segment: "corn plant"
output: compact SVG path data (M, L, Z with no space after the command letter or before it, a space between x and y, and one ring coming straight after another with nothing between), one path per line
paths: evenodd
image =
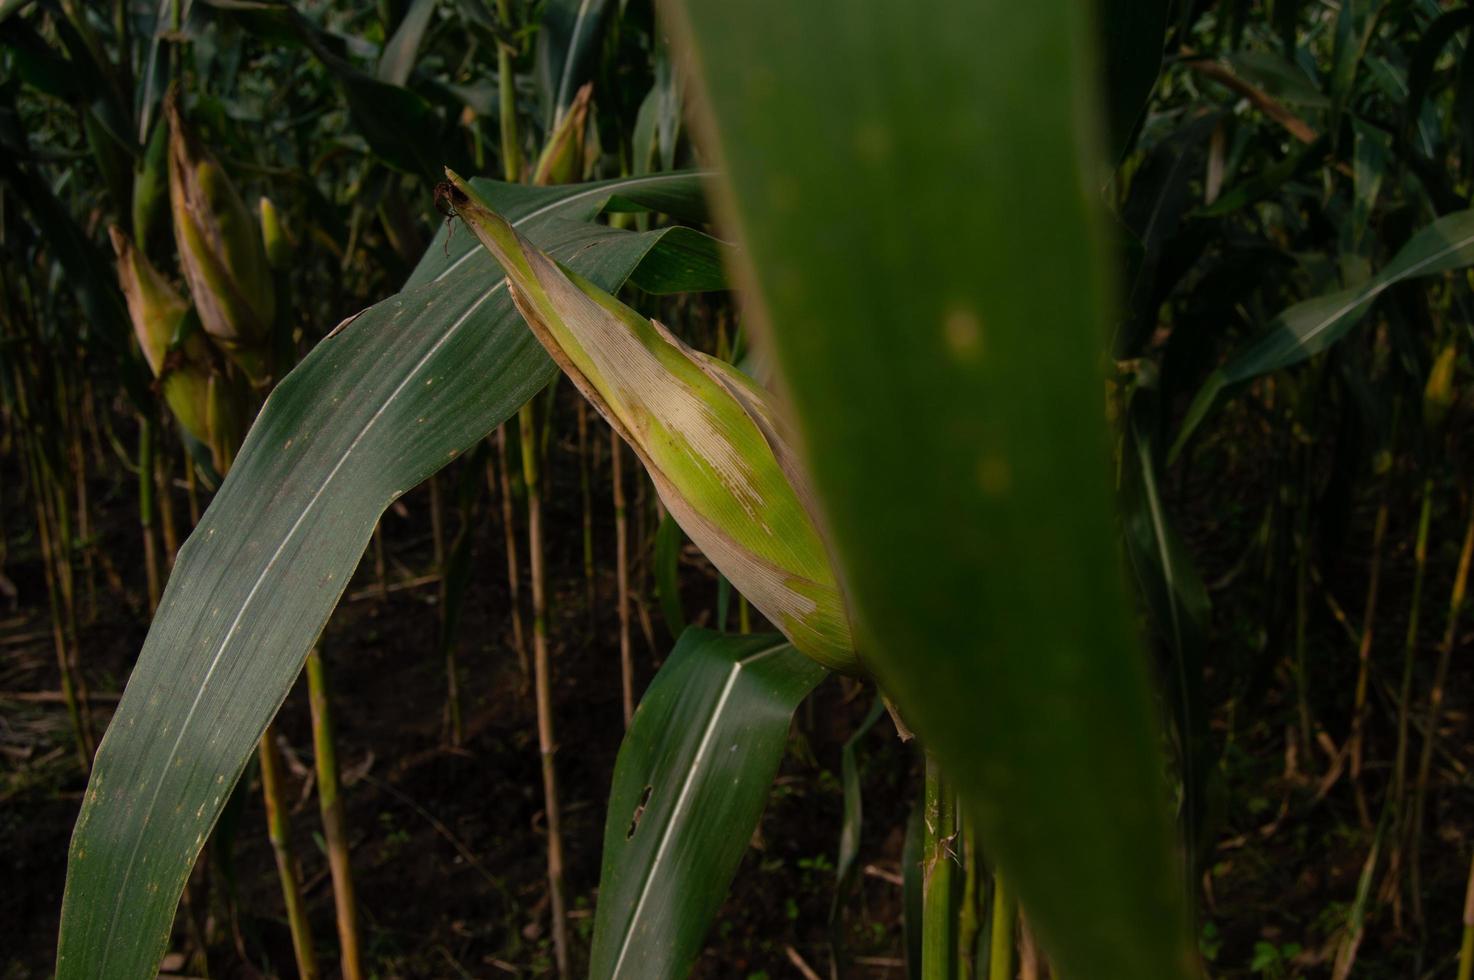
M875 677L932 757L937 800L958 799L1061 970L1101 977L1190 974L1143 664L1131 635L1116 563L1095 352L1109 294L1096 212L1079 190L1094 172L1098 134L1081 109L1093 59L1090 21L1076 5L955 7L894 30L879 11L853 12L855 30L834 36L836 64L872 64L885 84L861 90L790 42L824 29L824 11L769 3L746 10L695 0L667 9L689 72L704 86L706 144L724 161L716 198L744 244L736 260L781 365L792 409L727 364L694 352L612 295L628 278L654 291L718 287L723 248L689 228L632 233L590 222L612 200L673 215L701 213L698 176L673 173L548 188L456 180L451 205L479 240L429 250L402 292L339 327L275 388L179 561L96 766L74 837L57 964L60 976L145 976L158 965L182 885L253 745L271 720L389 502L485 437L562 368L634 450L676 521L787 640L688 633L631 722L610 811L593 970L599 976L678 974L689 966L753 825L793 708L828 669ZM974 90L1003 90L1003 62L975 56L975 38L1001 51L1027 50L1041 70L1027 106L1007 98L977 102ZM928 976L950 976L955 955L947 901L927 900ZM934 894L941 896L956 819L942 802L930 825ZM231 351L262 307L244 291L246 326L223 315L210 331ZM798 89L831 107L819 124L785 100ZM701 813L722 812L722 846L696 828ZM772 171L782 145L808 145L798 165ZM948 252L914 247L945 223ZM555 139L542 159L551 172L566 156ZM744 748L734 785L722 753ZM270 364L237 360L249 378L269 374ZM915 465L873 468L874 453ZM350 98L369 85L345 75Z

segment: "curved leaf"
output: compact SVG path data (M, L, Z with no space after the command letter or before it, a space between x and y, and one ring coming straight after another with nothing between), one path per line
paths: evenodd
M377 66L377 76L380 80L396 86L404 86L412 73L421 43L436 8L437 0L414 0L384 48Z
M1193 970L1181 878L1175 863L1147 667L1128 612L1110 494L1100 364L1109 294L1095 186L1099 179L1091 5L1065 0L914 3L903 17L882 0L853 0L837 28L831 5L773 0L672 0L666 10L683 15L688 63L711 115L705 148L721 158L755 311L763 315L794 407L857 630L857 650L969 805L986 849L1016 888L1060 975L1106 980L1173 980Z
M1129 150L1132 135L1145 113L1147 103L1160 72L1171 0L1101 0L1098 19L1102 36L1109 148L1112 162L1118 160Z
M151 977L162 955L183 883L263 730L278 708L364 551L378 517L389 503L485 436L553 377L554 367L512 306L501 277L469 260L364 312L332 333L271 393L219 493L184 547L112 724L101 744L72 842L57 961L58 977ZM611 288L661 249L662 233L636 234L558 219L582 213L609 188L570 186L534 202L493 184L484 191L528 234L573 268Z
M589 978L681 977L687 975L757 825L782 757L793 712L827 672L776 635L728 636L696 628L686 630L640 702L619 753L609 804Z
M544 126L549 132L580 86L588 78L590 57L598 48L602 23L608 6L608 0L548 0L543 6L537 44L536 75L545 111Z
M1365 283L1297 303L1279 314L1256 341L1210 375L1193 399L1169 454L1169 462L1174 461L1202 422L1228 393L1253 379L1293 365L1329 348L1361 321L1376 299L1391 286L1410 278L1428 276L1474 264L1474 208L1443 216L1413 236L1383 269Z

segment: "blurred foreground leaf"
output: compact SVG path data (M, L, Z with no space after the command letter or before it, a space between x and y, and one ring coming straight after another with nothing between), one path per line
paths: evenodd
M923 1L902 15L878 0L850 3L839 18L830 4L688 0L668 4L709 109L707 147L722 158L753 311L766 321L794 406L854 617L859 652L969 804L986 847L1016 888L1061 975L1106 980L1170 980L1193 972L1181 879L1174 861L1153 703L1123 588L1108 476L1101 364L1109 301L1095 187L1099 187L1094 31L1086 4Z

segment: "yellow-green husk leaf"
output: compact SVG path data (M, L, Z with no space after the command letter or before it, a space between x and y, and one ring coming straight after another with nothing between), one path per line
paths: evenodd
M1455 400L1453 382L1457 356L1457 345L1451 342L1440 351L1431 369L1425 386L1423 407L1425 424L1430 429L1436 429L1442 424Z
M539 186L548 186L575 182L583 176L585 137L592 87L592 83L586 83L578 91L573 101L561 117L534 168L532 183Z
M807 482L768 393L728 365L688 348L662 325L644 317L538 250L481 202L469 185L452 174L457 212L505 269L515 304L549 354L641 458L667 508L686 533L735 586L806 655L830 668L857 673L862 668L853 648L847 611L827 550L816 523Z
M234 449L244 435L249 394L239 377L226 374L203 334L185 324L191 312L190 305L151 263L124 231L114 225L108 229L117 258L118 276L140 348L171 413L192 436L210 449L217 472L227 471Z
M284 271L290 266L292 249L291 241L281 221L280 214L271 199L264 196L259 199L259 212L263 241L269 265L273 270Z
M167 103L170 127L169 168L170 200L180 261L204 330L246 373L253 383L264 384L269 380L269 334L275 311L274 287L265 249L253 216L220 165L186 126L173 95Z

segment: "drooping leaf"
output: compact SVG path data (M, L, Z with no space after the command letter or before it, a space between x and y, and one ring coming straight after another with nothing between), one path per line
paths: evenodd
M385 46L377 67L377 79L392 85L404 86L414 68L421 42L434 14L438 0L414 0Z
M1378 273L1364 283L1297 303L1277 315L1260 337L1209 376L1192 401L1168 457L1174 461L1193 434L1219 402L1236 388L1263 375L1292 366L1330 347L1361 321L1378 297L1393 285L1410 278L1429 276L1474 264L1474 209L1447 214L1413 236Z
M907 822L901 858L902 888L902 922L907 980L921 980L923 899L922 848L923 833L922 808L919 803L911 809Z
M537 42L535 72L544 111L543 126L550 130L573 99L577 90L589 78L591 57L598 49L603 21L609 0L548 0L543 6Z
M282 701L362 554L378 517L389 503L485 436L550 379L555 369L513 309L500 276L489 275L487 264L467 261L366 310L320 343L269 397L219 493L182 550L143 650L99 752L72 841L57 960L58 977L151 978L162 955L184 880L260 735ZM619 187L617 182L532 196L510 186L489 184L482 189L528 234L589 278L615 289L636 265L661 249L661 233L637 234L569 221ZM427 264L443 261L433 246Z
M1179 230L1193 201L1191 181L1201 172L1202 148L1221 120L1212 113L1194 120L1150 150L1132 177L1129 194L1121 209L1120 220L1133 236L1135 245L1124 295L1123 323L1118 327L1113 347L1117 358L1139 357L1143 346L1151 337L1164 296L1182 274L1185 264L1167 261L1183 250L1176 247ZM1161 270L1177 266L1177 275L1163 277Z
M1118 160L1127 150L1133 133L1142 117L1160 71L1171 0L1101 0L1098 13L1106 78L1105 88L1108 128L1108 148L1112 160Z
M877 694L869 711L859 726L844 743L841 750L841 783L843 795L843 816L837 853L835 876L835 891L829 915L831 932L837 955L841 938L842 910L853 888L863 822L863 805L859 764L857 758L860 743L884 713L884 700Z
M1236 74L1282 103L1314 109L1329 109L1332 101L1299 66L1280 55L1265 51L1242 51L1225 55L1223 59Z
M673 167L676 147L681 125L681 102L677 76L667 44L661 39L655 53L654 82L650 91L640 105L631 138L632 170L637 175L649 172L653 169L668 170Z
M1017 891L1060 974L1106 980L1186 978L1194 962L1171 838L1147 669L1128 611L1110 496L1100 365L1109 300L1096 193L1099 172L1094 37L1088 6L1064 0L919 4L902 17L880 0L849 3L837 28L830 6L780 0L671 0L676 39L709 110L706 149L720 159L753 314L766 324L795 412L866 662L969 805L984 843Z
M595 980L687 976L752 836L783 754L792 716L801 701L827 673L777 635L727 636L695 628L686 631L642 698L620 750L610 795L589 976Z
M1126 550L1147 610L1153 633L1160 638L1164 653L1161 685L1177 732L1179 770L1181 781L1180 821L1190 866L1195 860L1195 851L1206 817L1205 797L1214 759L1209 735L1207 706L1203 690L1204 642L1211 616L1210 598L1186 545L1181 538L1164 501L1159 480L1160 454L1158 435L1160 424L1157 392L1142 386L1132 396L1121 464L1122 505Z

